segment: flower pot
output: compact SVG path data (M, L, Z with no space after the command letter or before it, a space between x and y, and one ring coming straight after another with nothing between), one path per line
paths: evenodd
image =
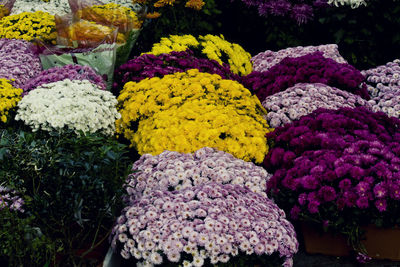
M391 229L393 228L380 228L371 225L361 228L366 231L365 235L366 239L361 241L371 258L380 259L386 259L400 261L400 228ZM302 232L304 239L305 248L306 252L313 254L317 253L335 256L347 256L351 253L351 248L347 243L346 239L343 235L330 232L325 233L318 231L306 224L302 224Z

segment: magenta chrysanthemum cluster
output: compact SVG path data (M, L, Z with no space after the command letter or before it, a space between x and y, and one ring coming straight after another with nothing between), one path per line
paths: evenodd
M143 196L150 194L153 190L172 191L179 190L209 182L215 182L223 184L235 184L249 187L251 191L258 193L265 197L266 183L271 176L262 168L252 163L237 159L228 153L207 147L198 150L192 154L187 154L169 151L165 151L159 155L155 156L148 154L143 155L139 160L135 162L132 168L134 172L128 176L127 184L127 190L131 203Z
M347 61L340 55L337 44L326 44L328 45L310 46L302 46L292 47L276 51L267 50L258 54L251 59L253 66L253 70L261 72L269 70L272 67L280 63L285 57L295 58L319 51L322 52L324 57L332 59L339 63L347 63Z
M23 95L25 95L34 89L44 84L61 81L66 79L73 80L88 80L94 84L100 87L98 88L105 90L107 86L101 76L96 73L92 68L88 66L76 65L69 64L64 66L58 67L54 67L43 71L25 83L22 87L23 91L24 89Z
M300 216L312 216L321 220L335 222L341 217L348 226L358 219L364 224L373 223L374 218L378 218L387 211L394 210L400 197L400 134L398 130L400 126L400 119L391 118L382 113L376 113L369 111L363 107L343 108L336 110L318 109L311 114L283 127L277 129L268 135L268 140L273 140L275 146L267 156L264 162L266 169L274 173L266 186L278 205L283 204L294 219ZM360 210L360 216L353 219L351 209ZM288 205L288 198L294 199L296 203ZM332 209L340 213L331 213Z
M41 62L38 56L36 55L31 47L32 44L28 42L23 40L7 39L0 39L0 78L5 78L10 80L14 79L13 84L15 87L20 88L31 78L37 76L42 70Z
M7 208L11 210L11 211L15 211L24 212L23 206L24 204L24 200L18 196L17 192L6 187L2 186L0 186L0 210Z
M122 65L115 71L113 88L119 90L124 86L124 84L130 81L138 82L145 78L160 77L178 72L184 72L190 69L197 69L201 72L203 72L220 75L224 79L238 80L241 78L237 75L232 73L228 64L224 63L221 66L217 61L196 57L191 50L185 50L187 51L177 52L174 51L168 54L162 54L157 56L150 54L145 54L135 58Z
M353 108L359 106L364 106L372 110L372 106L365 100L358 96L342 90L319 83L311 84L304 84L300 83L286 90L267 97L262 104L268 112L266 117L269 125L274 128L287 124L313 112L315 110L319 108L336 109L343 107L348 107Z
M293 86L297 83L321 83L359 95L365 99L369 99L369 95L365 83L363 85L364 77L359 71L349 64L343 63L338 63L332 59L323 57L322 52L317 52L296 58L285 58L278 64L272 67L268 71L262 72L253 72L242 79L244 86L256 93L256 94L261 101L264 101L266 97L285 90Z
M121 254L125 259L134 258L137 262L147 264L160 265L166 262L195 266L202 266L207 262L212 264L225 263L236 256L243 254L269 255L278 253L282 259L283 266L291 266L293 254L297 252L298 246L294 229L290 222L285 219L285 214L271 200L256 193L251 192L248 188L237 185L213 183L208 183L172 192L156 190L145 196L123 210L123 214L118 219L113 231L112 247L115 249L120 248Z
M299 24L303 24L307 22L313 18L314 11L319 8L327 6L327 0L306 0L308 1L300 0L242 0L246 5L251 7L253 6L258 8L258 12L260 16L283 16L291 18Z

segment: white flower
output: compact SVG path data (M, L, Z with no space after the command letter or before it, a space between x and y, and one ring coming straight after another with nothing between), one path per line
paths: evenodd
M193 260L192 264L194 267L198 267L203 266L204 262L204 259L201 257L197 256L193 258Z
M357 8L361 5L366 5L366 2L363 0L328 0L328 4L332 5L332 4L338 7L340 3L340 5L349 5L353 8Z
M110 92L102 90L98 87L87 80L82 81L65 79L57 82L42 85L38 87L23 98L18 104L18 110L15 119L21 120L35 131L39 128L46 131L61 131L66 128L72 130L77 134L81 131L90 133L99 132L103 134L111 136L115 133L115 120L121 116L116 109L117 100Z

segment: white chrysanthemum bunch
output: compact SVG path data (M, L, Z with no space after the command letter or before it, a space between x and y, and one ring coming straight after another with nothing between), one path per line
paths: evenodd
M70 6L68 0L51 0L47 2L40 0L16 0L13 7L11 11L11 15L23 13L21 12L32 12L41 11L50 13L52 15L58 14L58 15L62 16L66 14L71 12Z
M357 8L361 5L365 5L367 4L366 1L362 0L328 0L328 4L333 5L335 5L337 7L340 5L350 5L352 9L353 8Z
M116 108L117 100L110 92L98 89L100 88L87 80L73 80L66 79L56 82L42 85L27 95L19 102L16 120L21 120L35 131L39 129L47 131L61 131L67 129L72 130L78 134L80 131L93 133L100 132L106 135L113 135L115 131L115 120L121 117Z

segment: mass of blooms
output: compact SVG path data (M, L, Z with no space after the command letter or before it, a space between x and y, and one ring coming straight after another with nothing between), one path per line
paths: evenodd
M117 27L119 32L126 32L132 29L140 29L142 24L139 20L135 12L128 8L115 3L110 3L103 5L95 5L83 8L77 11L76 14L77 18L95 22L104 25Z
M123 44L126 42L126 38L124 34L118 32L118 29L114 27L111 27L84 20L79 20L71 24L67 24L57 17L56 21L57 27L58 38L57 42L62 45L71 46L75 43L80 47L95 47L101 43L111 43Z
M15 87L20 88L30 79L38 75L42 70L41 63L39 58L30 47L31 44L29 42L22 40L8 39L4 38L0 40L0 78L5 78L9 80L13 80L12 83Z
M170 0L134 0L131 2L138 4L140 4L148 6L152 12L152 17L150 18L156 18L160 16L161 15L160 8L168 7L175 8L173 7L181 4L185 6L184 7L195 10L201 10L205 3L203 0L187 0L180 2L182 1Z
M49 1L35 0L16 0L11 11L12 15L21 13L26 12L32 12L41 11L46 12L52 15L56 15L62 16L67 14L71 12L70 6L68 0L53 0Z
M340 5L348 5L352 7L353 8L357 8L361 5L367 5L367 2L364 0L328 0L328 4L337 6L338 7Z
M267 135L268 140L272 140L275 145L265 159L264 165L273 175L267 184L268 191L279 206L289 213L293 219L306 220L310 218L327 226L331 226L347 235L354 234L355 226L382 223L387 226L397 224L395 215L390 213L397 210L400 197L400 134L398 130L400 126L400 120L381 113L374 113L362 107L355 108L343 108L336 110L319 109L297 121L279 128Z
M16 88L11 85L10 81L6 79L0 78L0 123L6 123L8 120L10 110L14 109L19 101L21 100L22 89Z
M260 72L269 70L272 67L280 63L285 57L295 58L319 51L322 52L324 57L332 59L339 63L347 63L345 59L340 55L337 44L327 44L329 45L309 46L302 46L292 47L276 51L267 50L258 54L251 59L253 66L253 71L260 71Z
M133 258L138 264L151 265L160 265L167 262L175 263L181 266L202 266L207 263L212 264L225 263L243 255L270 257L277 256L282 266L293 266L293 254L298 251L298 244L293 226L285 219L285 214L273 201L242 186L228 184L208 183L172 192L156 190L126 207L117 221L112 233L112 248L118 251L122 257L126 259Z
M0 211L3 209L7 208L12 211L18 211L22 213L24 212L23 206L24 204L24 200L18 196L17 192L6 187L0 185Z
M127 191L129 198L128 202L133 203L143 196L148 196L153 190L170 191L180 190L209 182L215 182L221 184L235 184L248 187L253 192L259 193L266 198L266 183L271 176L263 168L251 163L235 158L231 154L206 147L198 150L193 153L187 154L169 151L165 151L159 155L155 156L148 154L143 155L132 167L133 172L128 176L127 183Z
M261 162L268 148L263 143L265 133L270 130L264 118L265 111L258 99L239 83L235 81L222 79L218 74L200 73L196 68L186 72L167 75L162 78L145 79L137 83L133 82L127 83L118 98L118 108L122 117L116 124L117 133L121 134L134 145L140 154L158 154L166 150L190 153L205 146L213 147L231 153L238 158L248 161L253 160Z
M313 19L314 11L327 6L326 0L306 0L308 1L300 0L242 0L243 3L250 7L258 8L258 12L260 16L266 16L264 17L273 16L283 16L291 18L299 24L303 24Z
M261 114L255 113L244 112L234 106L217 103L211 99L195 99L193 100L186 100L182 106L174 106L154 114L152 117L139 121L137 133L130 130L125 132L125 136L129 138L140 154L150 153L154 155L159 154L166 150L188 153L193 152L205 146L212 147L230 153L237 158L247 161L262 162L268 150L266 143L265 135L270 129Z
M233 73L241 75L248 75L252 70L251 55L247 52L239 45L225 40L223 36L208 35L204 36L200 36L196 39L193 35L171 35L168 37L161 38L160 42L153 45L152 50L146 54L150 54L159 55L165 53L169 53L173 51L184 51L188 49L196 51L196 50L205 57L212 60L216 60L220 64L227 63Z
M22 39L28 41L33 41L34 39L38 39L44 42L55 44L57 35L56 31L55 22L54 16L46 12L40 11L33 12L24 12L19 14L7 16L0 20L0 38L18 39Z
M262 72L253 72L242 79L243 84L248 88L255 92L261 101L264 101L266 97L285 90L293 86L297 83L321 83L359 95L363 98L368 100L369 96L367 87L363 82L365 77L356 68L346 63L339 63L334 60L329 58L325 58L321 52L317 52L296 58L285 58L278 64L272 67L268 71Z
M21 120L27 125L31 127L33 131L41 130L50 131L62 131L65 129L74 130L78 135L80 131L93 133L100 132L106 135L113 135L115 131L115 120L120 118L120 114L116 110L117 99L109 92L101 89L86 79L82 81L78 80L71 81L67 79L60 81L41 85L24 97L18 104L16 120Z
M50 83L60 81L67 79L72 80L88 80L100 88L104 90L106 89L106 85L104 81L101 76L96 73L92 68L88 66L76 65L69 64L61 67L57 66L43 71L39 74L23 84L22 89L24 90L23 95L27 94L32 90L41 85Z
M120 66L114 73L114 83L113 85L114 89L122 88L124 84L130 81L138 82L146 78L160 77L161 79L164 75L182 72L195 68L202 72L217 74L224 79L239 80L239 76L232 73L226 63L220 64L214 60L195 57L193 52L190 49L185 51L177 52L173 51L168 54L164 53L157 56L150 54L145 54L130 60L126 63Z
M264 100L263 105L266 109L268 113L267 118L268 123L271 127L275 128L289 123L311 113L318 108L335 109L342 107L346 107L353 108L359 106L364 106L372 110L372 106L365 100L358 96L321 83L309 84L304 84L300 83L293 86L282 92L280 92L268 97Z
M366 82L369 86L368 89L371 95L374 97L378 96L380 92L385 93L386 90L392 90L388 87L393 87L400 86L400 60L398 58L392 62L386 64L372 69L362 71L362 73L366 78Z

